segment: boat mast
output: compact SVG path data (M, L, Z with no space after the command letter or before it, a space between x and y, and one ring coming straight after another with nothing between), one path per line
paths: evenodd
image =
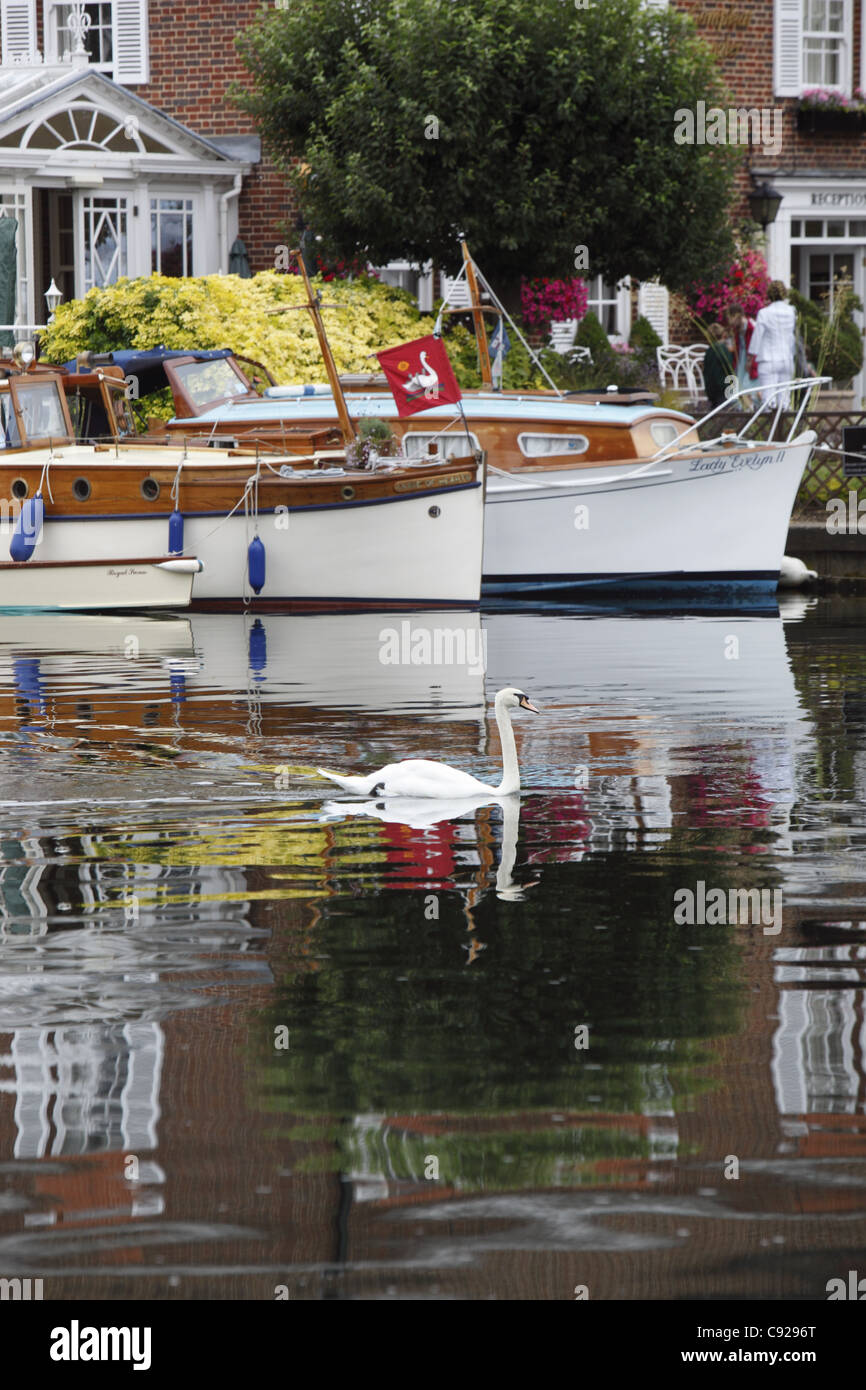
M466 273L466 279L471 299L474 327L477 343L483 388L492 389L492 375L487 335L474 266L465 239L461 239L461 246Z
M306 289L307 303L303 307L310 313L317 336L321 353L333 395L345 444L351 444L356 436L320 312L321 304L321 292L314 294L303 257L298 249L291 253L295 259Z

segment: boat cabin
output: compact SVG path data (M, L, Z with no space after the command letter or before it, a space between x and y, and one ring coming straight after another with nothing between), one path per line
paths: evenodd
M58 375L39 372L32 374L26 372L18 375L7 375L5 380L0 380L0 447L9 450L26 450L73 443L75 438L72 423Z
M13 359L0 360L0 423L2 427L2 447L7 449L44 447L49 444L118 441L135 437L136 427L130 404L128 385L120 368L110 366L70 376L64 370L33 363L25 366Z

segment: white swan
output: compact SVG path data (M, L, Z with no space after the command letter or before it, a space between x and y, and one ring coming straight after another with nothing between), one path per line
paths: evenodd
M424 373L420 372L408 379L404 384L404 390L407 394L414 391L432 389L438 386L439 378L435 369L429 365L426 352L422 351L419 356L420 362L424 369Z
M387 765L365 776L336 774L321 768L316 769L320 775L334 782L345 790L366 795L380 791L385 797L400 796L419 798L459 798L485 794L490 797L505 797L520 791L520 776L514 736L509 710L519 706L533 712L539 712L522 691L513 687L501 689L496 695L494 705L503 753L503 776L499 786L493 787L458 769L426 759L410 759Z

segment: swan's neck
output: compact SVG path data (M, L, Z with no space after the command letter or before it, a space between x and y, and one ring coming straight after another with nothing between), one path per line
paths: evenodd
M520 778L515 739L510 714L506 708L497 704L496 717L501 742L503 759L503 778L496 790L502 796L520 791Z

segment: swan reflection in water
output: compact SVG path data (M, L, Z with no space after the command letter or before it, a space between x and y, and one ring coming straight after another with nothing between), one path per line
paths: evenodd
M468 946L470 965L485 946L475 935L474 911L493 887L497 900L510 903L522 901L527 890L536 886L540 879L520 882L514 878L520 817L520 796L516 794L494 797L489 794L454 798L416 798L397 796L365 801L326 801L320 819L324 822L362 817L422 831L444 824L475 818L478 811L497 805L502 809L501 848L492 886L490 882L491 857L489 846L484 845L476 831L479 862L473 883L453 884L461 896L468 929L473 935Z

